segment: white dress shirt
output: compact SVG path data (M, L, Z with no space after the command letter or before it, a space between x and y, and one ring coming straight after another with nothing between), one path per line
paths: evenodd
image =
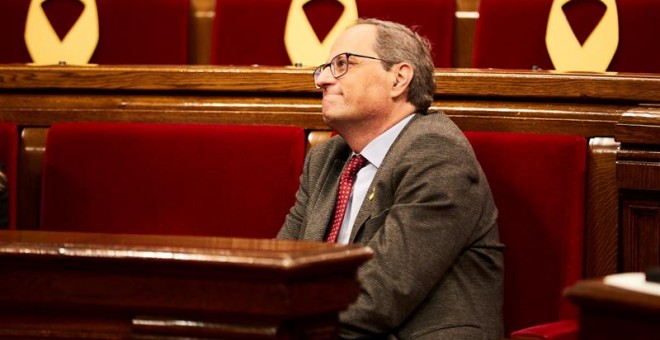
M372 141L362 150L361 155L369 162L357 173L352 191L349 197L346 210L340 231L336 242L342 244L348 244L351 233L358 213L373 179L384 158L392 145L398 136L413 116L413 113L396 124Z

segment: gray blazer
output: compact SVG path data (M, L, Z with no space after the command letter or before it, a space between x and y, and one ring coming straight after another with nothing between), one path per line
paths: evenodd
M497 226L497 213L487 181L469 143L456 125L443 113L425 115L416 114L394 142L377 172L358 214L351 236L351 241L373 248L375 257L360 268L358 277L362 284L358 300L340 315L340 334L343 338L446 339L496 339L502 337L502 314L503 246L499 241ZM328 142L312 148L307 156L296 203L292 208L277 238L322 241L330 221L340 174L351 152L344 139L337 135Z

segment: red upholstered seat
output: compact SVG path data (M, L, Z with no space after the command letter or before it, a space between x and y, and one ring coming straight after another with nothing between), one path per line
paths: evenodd
M544 336L548 339L576 339L577 308L561 295L564 289L583 277L583 237L585 214L586 139L581 136L486 132L465 132L490 183L499 214L499 227L501 240L507 246L504 253L505 273L504 298L504 317L506 336L523 334L520 329L563 320L569 321L546 327ZM558 332L563 338L549 336Z
M283 224L286 214L294 202L304 159L306 140L303 128L280 126L244 126L120 123L64 123L51 125L48 135L44 159L41 226L44 230L155 234L175 234L262 238L274 237Z
M99 41L90 63L105 64L188 64L188 29L190 0L96 0L99 20ZM30 0L0 1L0 63L28 63L32 61L24 41L25 26ZM76 9L82 4L76 0L50 0L45 4L48 9L47 13L56 32L60 29L63 36L66 32L67 22L75 22Z
M0 122L0 165L4 168L4 172L7 178L7 201L4 203L7 203L8 212L3 212L8 214L8 226L11 230L16 228L17 212L17 182L18 178L17 167L19 143L19 139L17 126L14 123Z
M472 61L472 66L479 68L528 69L536 66L545 69L554 69L546 48L545 41L547 22L553 0L480 0L479 17L476 27ZM641 72L660 73L660 45L657 41L657 35L660 30L660 1L652 0L627 0L616 1L619 20L619 43L615 54L607 70L618 72ZM585 39L591 31L599 12L595 0L573 0L575 4L569 9L565 10L578 40Z
M284 35L290 0L217 0L215 21L213 35L211 63L219 65L249 65L256 64L276 66L291 65L284 43ZM415 0L411 1L385 0L356 0L359 16L384 19L418 27L418 32L428 38L432 44L435 67L451 67L455 5L454 0ZM328 0L312 0L305 5L306 15L319 36L328 32L343 9L339 2Z

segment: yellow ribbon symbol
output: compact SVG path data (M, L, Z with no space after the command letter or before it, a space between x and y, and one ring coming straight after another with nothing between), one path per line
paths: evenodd
M577 71L600 72L606 71L617 50L619 38L618 13L615 0L601 0L607 8L603 16L583 45L581 45L574 33L561 7L571 0L554 0L549 15L546 36L546 46L551 60L556 70L563 71Z
M26 45L34 64L41 65L57 64L63 62L67 64L87 64L91 58L98 44L99 34L98 12L95 0L80 0L84 5L84 9L78 19L61 41L42 8L42 3L47 0L32 0L28 12L24 36Z
M355 0L337 0L344 6L344 10L338 20L322 42L318 38L303 9L303 5L312 0L292 0L288 14L284 37L284 41L287 52L291 61L294 65L315 66L324 63L330 52L332 45L337 38L344 30L358 19L357 5Z

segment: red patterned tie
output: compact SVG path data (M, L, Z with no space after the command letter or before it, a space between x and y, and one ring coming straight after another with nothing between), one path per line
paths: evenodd
M362 155L357 155L352 157L348 164L341 175L338 193L331 227L326 241L329 243L335 243L339 233L346 210L347 203L351 192L355 177L358 171L368 163Z

